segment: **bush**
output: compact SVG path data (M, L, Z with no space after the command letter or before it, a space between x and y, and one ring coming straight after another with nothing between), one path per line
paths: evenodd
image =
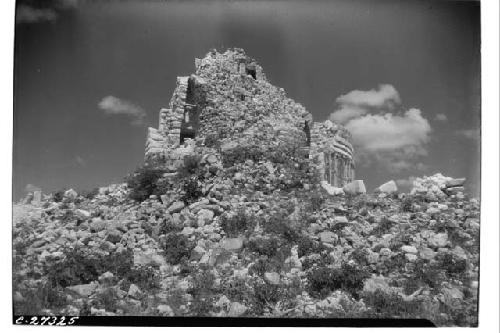
M244 209L239 209L235 215L229 217L226 215L222 215L220 219L220 224L225 233L229 237L236 237L243 233L248 229L255 227L255 221L246 213Z
M349 292L353 297L358 298L363 285L363 281L371 275L366 271L344 263L340 269L335 269L323 267L314 270L308 273L307 279L308 279L310 294L322 298L326 297L330 292L339 289Z
M166 237L163 245L166 259L170 264L175 265L179 264L182 260L186 260L189 258L191 251L194 247L189 241L185 235L170 234L166 236Z
M250 252L255 252L261 255L265 255L269 257L273 257L277 252L279 244L279 242L277 238L261 238L257 239L254 239L250 240L246 246Z
M14 315L41 315L43 309L54 309L64 307L66 304L66 298L62 288L58 287L55 288L46 281L40 281L36 286L20 290L20 291L23 296L23 301L14 301L13 307ZM14 287L18 285L14 283Z
M422 304L418 301L404 301L402 297L399 294L393 293L388 294L378 289L374 292L363 292L363 299L366 304L377 317L386 318L392 318L396 317L401 318L413 318L418 317L419 313L422 313Z
M145 165L136 170L133 174L128 176L126 179L127 185L130 190L129 197L136 201L141 202L147 199L153 194L158 195L158 182L161 178L165 170L161 168L154 164L145 164Z
M219 135L217 134L207 134L204 141L205 146L211 148L218 148L220 145Z
M299 232L292 227L290 221L286 218L285 214L281 213L274 214L270 217L268 221L264 225L264 229L266 233L273 233L282 237L289 243L294 243L298 241L300 237Z
M224 168L228 168L236 164L243 163L247 160L251 160L256 163L264 159L264 153L261 147L257 146L238 146L238 147L222 151L221 155L222 161Z
M179 178L185 178L196 174L199 170L200 166L200 162L202 158L200 155L185 155L183 159L183 163L182 167L178 169Z
M129 272L127 272L124 278L126 284L122 287L128 291L130 284L134 284L138 286L142 290L154 290L160 288L160 278L158 270L152 266L142 266L137 268L135 267L131 268Z
M252 304L254 309L258 314L262 314L266 308L268 308L273 304L277 302L281 299L281 294L279 286L266 283L259 282L255 282L253 286L254 293L253 304Z
M191 312L196 316L204 316L208 315L213 310L214 304L214 292L213 288L215 277L211 272L207 271L203 271L203 272L196 274L193 279L193 286L187 291L193 296L193 300L191 302Z
M197 177L196 176L192 176L183 182L182 187L184 193L181 199L183 201L188 205L196 201L203 196L202 189Z
M44 275L47 276L50 286L55 287L66 287L72 285L89 283L98 279L98 277L104 273L109 271L119 278L124 278L130 271L133 265L133 254L131 249L120 253L113 253L109 255L93 254L86 254L84 249L77 248L65 253L65 259L53 262L48 260L44 268Z
M89 200L90 200L94 199L97 194L99 194L99 188L95 187L97 188L95 188L91 190L84 190L81 192L81 196Z
M313 192L310 197L310 201L309 206L311 211L315 212L320 210L322 206L325 202L326 201L324 196L320 193L322 192Z
M64 194L65 190L64 189L56 191L52 194L52 198L54 202L62 202L64 198Z
M298 254L299 258L313 253L319 253L322 251L323 247L321 243L314 241L308 237L304 236L299 238L297 242L298 246Z

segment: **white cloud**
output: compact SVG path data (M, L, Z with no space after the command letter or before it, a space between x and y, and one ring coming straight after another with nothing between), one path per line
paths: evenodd
M16 24L45 22L54 21L58 18L61 11L77 8L79 0L45 0L38 3L36 2L25 1L19 0L20 3L17 8L16 15Z
M437 115L436 113L435 120L437 121L441 121L443 122L448 120L447 116L445 115L447 114L439 113Z
M428 153L426 146L430 139L431 127L428 120L424 117L419 109L413 108L405 111L400 109L401 99L399 94L393 86L388 84L381 84L378 88L366 91L354 90L336 99L338 108L330 115L330 119L345 126L351 132L358 162L364 165L379 164L389 171L398 173L409 170L422 170L427 167L419 160Z
M21 23L34 23L48 21L52 21L57 18L57 14L55 10L51 8L36 8L26 5L19 5L17 9L16 16L16 23L20 24Z
M378 89L373 89L366 91L358 90L354 90L344 95L342 95L336 99L336 102L343 105L353 105L373 107L381 107L386 106L389 104L397 104L401 103L400 97L398 92L392 85L388 84L380 84Z
M112 96L106 96L100 101L98 105L100 109L104 110L105 114L112 115L126 115L132 119L131 124L136 126L140 126L144 124L144 120L146 116L145 110L138 106L128 101Z
M388 113L384 115L366 115L349 121L345 126L351 133L355 144L362 147L366 150L376 152L376 151L391 150L403 148L410 148L408 149L420 148L429 141L429 133L431 129L428 121L422 117L420 109L410 109L401 116L395 115Z
M338 110L331 114L330 119L331 120L335 122L340 124L344 124L348 122L350 120L366 114L368 111L367 109L358 107L356 106L348 105L344 105L346 106L342 106L340 110Z

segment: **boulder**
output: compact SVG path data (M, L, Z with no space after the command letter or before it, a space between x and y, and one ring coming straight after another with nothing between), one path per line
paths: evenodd
M100 218L94 218L90 224L89 226L91 231L96 232L97 232L101 231L105 229L107 224L106 221L105 221Z
M344 195L344 190L341 188L331 186L327 181L321 181L321 187L326 191L328 195L333 196Z
M228 251L236 251L240 250L243 246L243 240L240 238L225 238L227 239L223 239L220 243L220 246L224 249Z
M212 222L214 216L214 212L211 210L206 209L202 209L198 211L197 218L197 223L198 227L201 227Z
M71 189L68 190L64 192L64 197L68 198L69 199L73 200L77 198L78 194L75 190Z
M171 214L180 212L185 206L184 202L180 201L175 201L177 202L172 203L167 210L169 214L170 213Z
M247 311L247 307L244 305L238 302L232 302L230 306L229 313L227 314L231 317L238 317L242 315Z
M441 290L443 297L442 295L442 300L444 304L451 308L455 308L455 309L459 307L464 297L464 295L458 288L454 287L446 287Z
M321 232L318 236L320 237L321 242L326 243L334 243L338 240L338 236L334 233L330 231L323 231L325 232Z
M466 180L466 178L457 178L453 179L450 179L446 181L445 185L447 188L454 187L459 187L463 186Z
M199 246L197 246L192 250L190 260L192 260L199 261L203 256L206 252L206 251L203 247Z
M76 285L68 287L68 289L78 294L83 297L88 297L97 289L98 285L97 283L93 282L94 283Z
M401 250L406 253L414 254L418 253L418 250L413 246L405 245L401 247Z
M397 192L398 190L397 186L394 180L389 181L379 186L375 191L378 192L390 194Z
M264 275L265 280L269 283L273 285L278 285L280 281L280 276L278 273L274 272L266 272Z
M121 241L122 237L122 233L118 230L116 229L112 229L110 230L109 230L107 235L106 240L114 244L115 244Z
M438 233L440 234L435 234L431 236L428 240L428 244L433 247L438 248L445 247L448 241L448 237L447 233Z
M134 284L131 284L129 288L128 295L130 297L135 299L139 299L141 297L142 293L139 287Z
M420 258L421 258L425 260L432 260L436 256L436 252L431 249L427 247L420 249L419 254Z
M344 193L350 195L355 195L362 194L366 193L366 189L363 180L355 180L345 185L343 188Z
M91 217L91 213L85 210L81 209L76 209L75 211L75 215L76 215L81 218L86 219L84 218L89 218Z
M158 313L163 316L174 316L175 314L169 305L163 304L161 304L157 306Z

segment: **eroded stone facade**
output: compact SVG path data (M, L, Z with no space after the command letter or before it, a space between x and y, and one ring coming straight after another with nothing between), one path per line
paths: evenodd
M312 115L300 104L287 97L285 91L269 83L260 65L240 49L230 49L223 53L211 51L202 59L195 59L196 72L189 76L177 78L177 84L167 109L161 109L158 129L149 128L145 153L146 159L156 157L164 159L168 165L174 168L180 164L184 155L190 153L198 142L202 144L207 137L214 136L225 145L238 145L259 144L265 149L278 149L283 145L300 146L312 158L318 161L318 167L324 179L334 186L341 186L354 179L353 149L349 141L351 136L343 127L330 121L313 123Z

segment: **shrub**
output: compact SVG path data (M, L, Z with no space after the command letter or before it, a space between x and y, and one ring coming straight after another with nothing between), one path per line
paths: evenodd
M279 244L278 239L276 238L260 238L258 239L254 239L250 240L246 246L250 251L255 252L261 255L265 255L269 257L270 257L274 256L277 252Z
M264 153L261 147L257 146L238 146L238 147L222 151L221 155L222 161L224 168L228 168L236 164L243 163L247 160L251 160L256 163L264 159Z
M177 265L183 260L187 260L194 246L190 243L188 239L185 235L170 234L166 236L164 243L164 248L165 256L167 260L170 264Z
M158 270L152 266L142 266L137 268L135 267L131 268L129 272L127 272L124 278L125 284L123 289L128 289L130 284L134 284L138 286L142 290L154 290L160 288L160 278Z
M89 283L97 279L102 274L109 271L119 278L123 278L130 270L133 264L133 254L131 249L120 253L114 253L109 255L93 254L86 254L82 248L77 248L65 253L65 259L53 262L48 260L44 268L44 273L47 277L49 282L52 287L66 287L72 285Z
M259 314L263 313L264 309L275 303L279 301L282 295L281 294L279 286L266 283L259 282L255 282L253 286L254 291L253 306L254 310Z
M96 187L91 190L85 190L81 191L81 196L89 200L90 200L94 199L97 194L99 194L99 188Z
M417 301L405 301L399 294L393 293L386 293L378 289L374 292L363 292L363 299L366 304L377 317L388 318L401 317L406 318L410 317L413 318L417 317L423 311L421 302Z
M205 146L211 148L218 148L220 145L219 135L217 134L207 134L204 141Z
M359 296L359 291L362 289L364 280L369 277L369 273L364 270L347 264L343 264L340 269L335 269L323 267L314 270L308 273L308 279L310 294L323 298L328 295L329 292L339 289L349 292L353 297L358 298Z
M61 190L59 190L53 193L52 196L54 202L62 202L64 198L64 194L65 190L63 189Z
M186 155L183 159L183 163L182 167L178 170L179 176L181 178L190 177L188 176L195 175L199 170L200 166L200 162L202 158L200 155Z
M193 279L193 286L187 291L193 296L193 300L191 302L191 310L194 316L205 316L209 314L213 309L214 305L213 284L214 286L215 276L209 271L203 271L203 272L196 274Z
M196 201L203 196L202 189L197 177L196 176L192 176L183 182L182 187L184 193L181 199L183 201L188 205Z
M15 315L41 315L43 309L54 309L62 307L66 305L66 298L62 288L58 287L54 288L46 281L41 280L33 287L20 290L23 296L23 301L14 301L13 308ZM17 284L13 285L17 287Z
M322 206L325 202L326 201L324 196L320 193L322 192L313 192L310 197L310 201L309 206L311 210L311 211L315 212L320 210Z
M165 170L153 164L145 164L145 165L136 170L133 174L128 176L126 179L127 185L130 189L129 197L136 201L141 202L149 198L149 196L158 193L157 182L162 176Z
M229 217L226 215L222 215L220 219L220 224L222 228L228 237L236 237L244 232L248 229L255 227L255 221L246 213L244 209L239 209L235 215Z
M290 221L286 218L284 214L280 213L271 216L268 221L264 225L264 230L268 233L273 233L279 235L283 238L290 243L295 243L300 237L299 232L292 227Z
M312 253L320 253L323 248L323 246L318 242L313 241L313 240L308 237L304 236L303 236L299 238L297 242L298 246L298 256L301 257L308 255Z

